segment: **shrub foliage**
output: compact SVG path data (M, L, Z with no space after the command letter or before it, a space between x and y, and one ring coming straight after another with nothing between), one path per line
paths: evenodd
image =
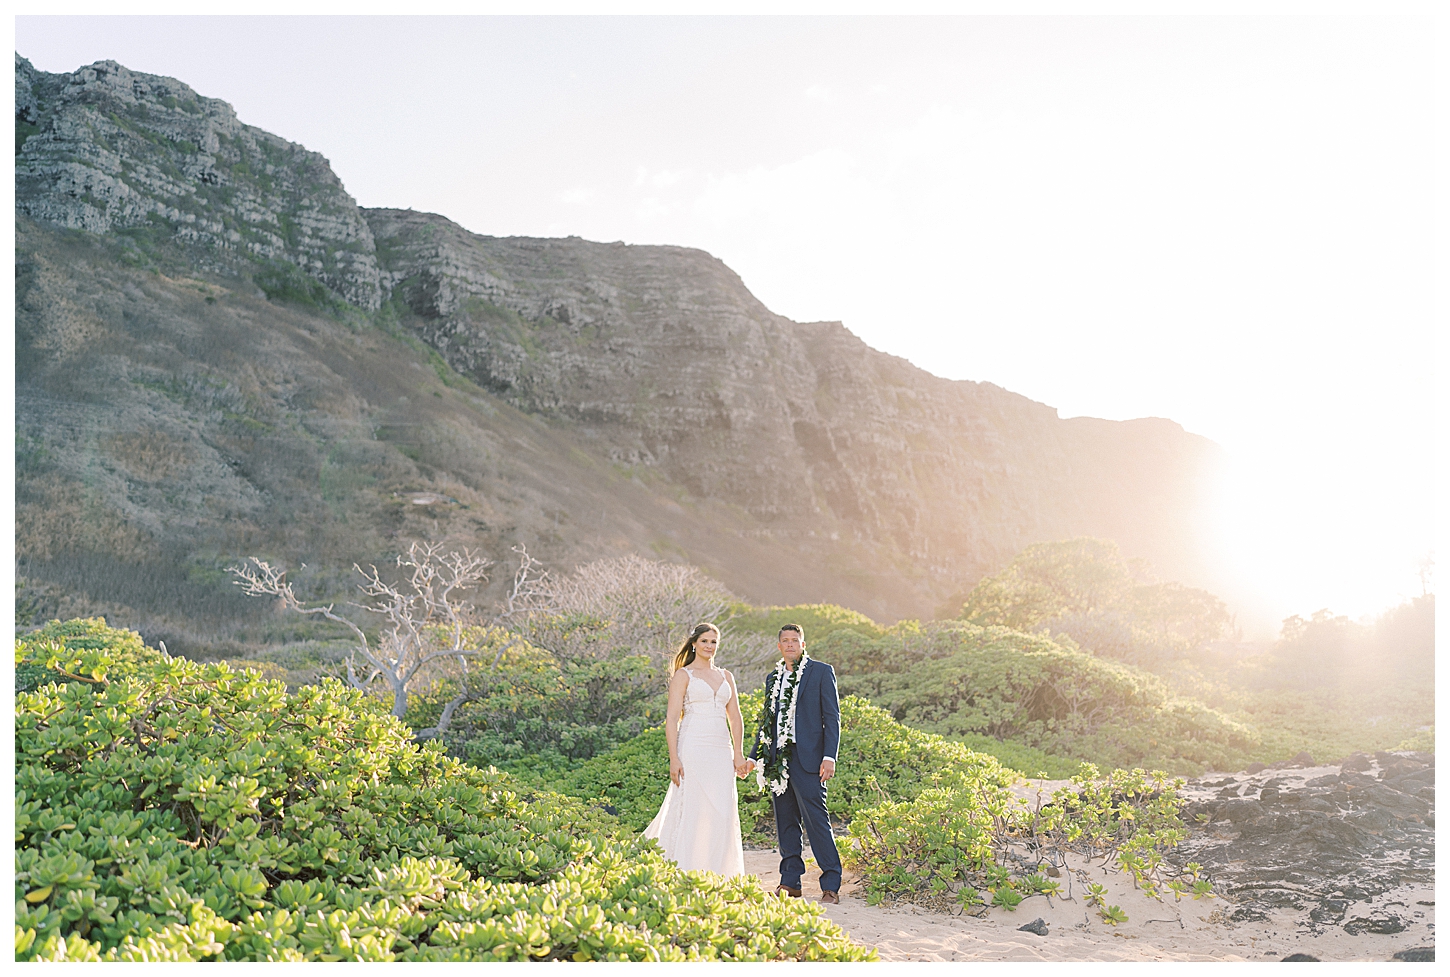
M410 730L364 694L332 680L288 694L282 684L249 672L146 653L135 636L95 620L50 625L17 643L19 666L60 677L18 694L16 706L16 955L19 960L188 960L865 959L874 953L851 944L817 907L764 894L754 880L681 872L650 844L625 837L608 814L559 795L523 788L507 774L468 766L432 743L416 746Z
M828 813L846 831L838 832L844 860L862 876L870 902L887 897L934 903L975 904L980 890L1005 901L1047 890L1039 872L1044 865L1063 867L1068 850L1115 857L1149 890L1173 880L1161 856L1183 837L1177 786L1163 774L1116 770L1103 779L1092 765L1080 765L1071 786L1057 790L1050 803L1031 809L1008 789L1018 776L995 759L942 737L903 726L883 710L852 695L842 700L842 735L838 769L826 792ZM642 830L655 815L668 786L668 755L661 727L557 776L551 786L582 799L607 803L630 829ZM775 840L770 799L748 778L738 789L742 828L757 841ZM760 708L760 692L741 697L747 716Z
M1162 857L1185 836L1178 793L1181 781L1169 782L1164 774L1117 770L1102 779L1090 764L1070 784L1055 791L1050 802L1030 807L995 784L981 783L965 788L932 788L911 802L891 801L863 811L851 822L846 859L863 877L870 903L889 895L969 906L985 902L1013 910L1025 897L1055 894L1057 886L1043 873L1060 876L1070 850L1112 859L1119 869L1133 874L1135 884L1158 898L1166 888L1178 897L1188 884Z
M928 788L990 784L1002 787L1016 779L1016 774L1000 765L994 758L938 736L903 726L882 710L859 698L848 696L841 701L842 732L837 774L827 787L827 811L836 822L848 822L859 811L887 800L911 800ZM642 830L656 814L668 786L668 756L663 727L658 727L613 750L559 775L549 786L581 799L598 799L616 810L621 821L634 830ZM774 822L769 796L757 788L753 775L737 783L742 830L758 841L774 838ZM741 697L742 712L750 718L758 714L763 693L755 692Z
M841 692L864 696L910 727L951 737L989 737L1110 767L1146 766L1195 773L1207 766L1230 770L1256 742L1253 730L1191 699L1176 697L1159 677L1122 663L1105 660L1037 635L1029 635L1003 627L980 627L962 622L936 622L920 627L909 621L875 640L846 629L831 634L813 646L811 654L836 666Z
M1010 627L1025 632L1069 635L1078 645L1098 655L1147 666L1193 654L1224 635L1232 622L1226 605L1213 594L1171 582L1154 581L1145 563L1125 559L1112 541L1084 537L1028 546L1002 571L981 580L966 599L960 618L977 625Z

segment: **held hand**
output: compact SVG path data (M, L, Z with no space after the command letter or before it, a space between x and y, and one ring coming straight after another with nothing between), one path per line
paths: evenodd
M673 783L677 786L681 786L684 773L683 765L679 759L675 758L670 760L670 777Z
M734 767L737 778L742 778L748 775L754 768L754 762L741 756L737 756L734 761Z
M828 758L822 760L819 776L820 781L824 784L834 776L836 765L835 761Z

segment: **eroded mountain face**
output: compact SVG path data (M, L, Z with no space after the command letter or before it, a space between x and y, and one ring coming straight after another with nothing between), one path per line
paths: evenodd
M1217 448L1166 420L1076 420L991 384L943 380L864 344L838 323L797 323L769 312L724 264L697 249L478 236L435 214L358 208L320 155L239 122L230 107L175 82L103 61L68 75L48 75L17 59L17 323L18 535L39 579L57 561L181 562L200 580L237 555L262 550L295 563L380 561L405 538L437 538L500 549L524 540L558 566L630 550L702 564L743 597L759 602L839 601L884 619L932 615L1028 543L1083 534L1112 538L1166 575L1201 583L1196 497ZM135 609L77 570L67 589Z
M185 246L199 269L231 274L260 271L283 275L295 268L357 307L376 310L380 300L375 252L368 225L323 156L256 128L240 123L229 103L204 97L174 79L134 72L112 61L102 61L68 74L39 72L16 55L16 212L56 225L101 234L124 234L141 244L161 240Z

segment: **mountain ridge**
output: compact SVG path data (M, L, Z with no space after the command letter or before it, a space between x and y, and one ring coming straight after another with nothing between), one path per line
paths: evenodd
M630 549L698 563L756 602L841 601L883 618L932 615L1028 543L1081 534L1110 537L1169 576L1203 582L1199 496L1219 449L1168 420L1061 419L1055 409L987 382L944 379L869 346L839 322L798 323L769 311L722 261L695 248L478 235L437 214L357 206L320 154L240 122L227 103L199 96L183 83L103 61L62 76L38 71L17 54L17 368L18 500L86 496L146 560L164 551L203 569L254 545L310 563L320 557L281 530L276 507L316 513L326 558L375 560L400 533L417 532L493 546L528 541L557 565ZM215 469L174 467L180 479L212 479L217 491L168 490L193 502L175 511L116 455L150 450L163 416L174 441ZM37 554L93 553L32 504L17 505L17 535ZM110 408L86 423L119 426L84 451L45 423L91 400ZM501 446L540 420L551 434L553 486ZM472 507L382 517L404 483ZM305 433L307 461L255 447L285 425ZM606 470L638 496L612 524ZM605 512L597 518L562 489L590 484ZM512 515L479 531L463 513L487 506ZM532 502L507 502L513 477L534 484ZM212 526L195 541L168 528L185 521ZM701 523L665 527L671 504ZM256 522L251 544L223 524ZM794 574L770 566L783 558L811 568ZM388 527L341 531L327 519ZM324 501L346 481L349 502ZM485 478L479 452L499 459Z

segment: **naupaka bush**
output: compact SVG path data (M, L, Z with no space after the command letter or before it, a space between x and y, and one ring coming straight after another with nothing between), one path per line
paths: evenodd
M1209 884L1168 864L1164 855L1186 837L1179 790L1184 783L1159 772L1115 770L1104 776L1088 763L1070 783L1053 791L1050 800L1032 805L993 784L929 789L911 801L891 801L857 812L842 847L845 863L861 874L869 903L887 896L968 906L986 902L1013 910L1022 899L1039 894L1056 895L1068 852L1099 856L1132 875L1136 886L1161 899L1165 890L1179 896L1191 881L1199 884L1196 895L1210 895Z
M953 787L984 783L1000 786L1016 780L1016 773L1001 766L994 758L938 736L901 726L882 710L849 695L841 700L842 735L836 775L827 790L827 811L835 821L849 821L858 810L889 800L909 800L930 787ZM668 786L669 766L663 728L651 729L616 749L585 762L561 775L555 774L549 786L576 797L602 800L614 808L622 821L632 829L643 830L657 812ZM746 835L762 842L773 840L775 828L771 802L752 776L737 783L742 828ZM759 714L763 693L758 691L741 696L741 708L749 723Z
M450 759L437 745L416 746L408 729L365 694L332 681L288 694L282 684L245 671L165 657L97 620L53 624L19 641L16 662L37 684L16 701L16 957L21 960L182 960L867 959L874 952L855 946L815 906L765 895L752 880L681 872L649 843L636 841L605 813L560 795L524 788L507 775Z
M1176 695L1160 677L1126 664L1102 659L1073 648L1070 643L999 627L982 627L962 622L902 623L877 639L847 629L834 632L812 646L812 655L835 666L842 692L860 695L908 726L954 738L988 737L1110 767L1140 766L1196 775L1205 768L1236 769L1258 742L1256 731L1197 701Z

